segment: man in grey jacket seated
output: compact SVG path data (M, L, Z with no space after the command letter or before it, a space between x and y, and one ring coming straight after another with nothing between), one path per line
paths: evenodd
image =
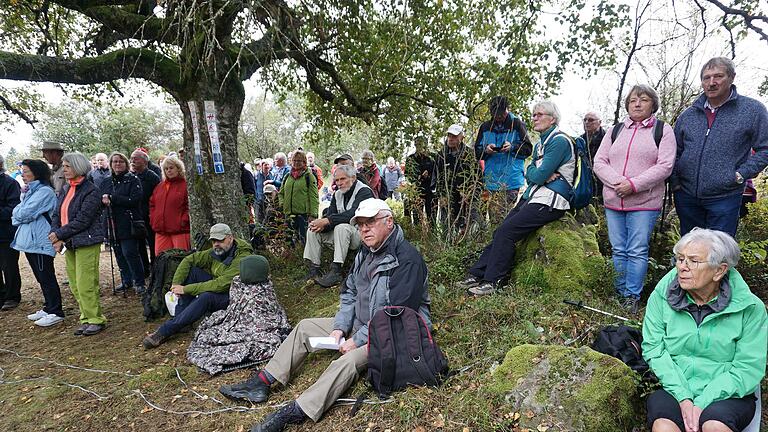
M430 300L427 290L427 268L421 255L404 237L402 229L394 222L391 210L384 201L372 198L361 202L350 223L357 228L363 244L355 259L353 269L346 279L340 297L340 306L335 318L312 318L302 320L284 341L266 367L242 383L220 388L222 394L235 399L245 399L255 403L267 401L271 385L276 381L286 386L309 353L309 337L330 336L338 342L341 356L332 362L317 381L292 402L265 417L262 422L250 430L257 432L281 432L287 424L298 424L309 418L316 422L329 407L352 385L367 366L368 323L376 311L386 306L406 306L419 312L430 328Z
M309 223L303 257L307 263L309 270L307 281L315 280L320 286L329 287L342 283L342 266L349 251L358 249L360 245L360 236L355 228L350 224L350 220L354 215L356 210L362 201L373 197L371 189L357 178L357 172L353 166L345 165L337 165L334 175L334 180L338 189L334 194L326 215ZM318 278L320 271L322 243L333 245L334 252L333 261L329 271L323 276Z

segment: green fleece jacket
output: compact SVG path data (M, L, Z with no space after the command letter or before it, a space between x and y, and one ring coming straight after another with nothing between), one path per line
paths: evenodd
M286 175L279 192L279 201L282 205L284 214L289 215L307 215L313 217L318 217L319 201L319 197L317 187L317 180L308 168L297 180L293 178L290 173Z
M240 239L234 239L237 245L233 259L226 265L226 258L223 262L214 256L212 248L191 254L184 258L179 265L174 275L173 282L174 285L182 285L192 267L198 267L208 272L213 276L212 280L204 282L190 284L184 286L184 293L190 295L198 295L203 292L212 292L221 293L228 292L233 278L239 274L240 270L240 261L245 257L253 253L252 247L247 241Z
M713 402L748 395L755 391L765 373L768 344L768 330L765 304L751 292L740 274L734 269L729 270L726 282L721 285L720 295L710 303L716 310L705 317L698 327L690 312L681 309L681 305L689 303L677 282L677 270L673 269L658 284L649 298L643 325L643 356L666 390L679 402L689 398L699 408L704 409Z

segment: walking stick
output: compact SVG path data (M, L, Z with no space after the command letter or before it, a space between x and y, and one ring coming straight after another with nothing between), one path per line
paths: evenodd
M107 233L109 245L110 259L111 278L112 286L112 294L116 296L115 283L114 269L113 254L113 248L116 242L114 230L114 220L111 211L111 206L106 206L107 214ZM126 298L127 296L126 290L124 288L123 293L123 297Z
M631 320L625 317L619 316L602 310L585 305L582 301L577 301L564 299L563 302L578 308L583 308L595 312L614 318L627 322L630 322Z

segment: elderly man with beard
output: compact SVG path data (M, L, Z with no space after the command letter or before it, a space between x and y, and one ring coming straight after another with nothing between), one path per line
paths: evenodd
M265 368L243 383L223 386L219 391L229 398L246 400L255 403L265 402L269 397L272 385L277 382L286 387L311 352L309 338L321 336L335 338L340 356L331 363L315 382L295 399L269 415L252 428L250 432L280 432L289 424L298 424L310 419L316 423L327 409L355 383L359 375L366 370L368 361L368 323L376 312L388 306L406 306L418 312L427 326L431 328L430 299L427 288L427 267L421 254L405 239L402 229L395 223L392 211L385 201L370 198L361 202L349 223L356 227L363 244L355 259L353 268L342 287L339 308L334 318L310 318L300 321L280 346ZM293 387L288 392L295 394Z
M374 197L371 189L359 180L355 168L349 165L338 165L334 173L334 180L338 189L334 194L325 217L312 221L309 225L303 256L309 268L307 281L315 280L320 273L321 255L323 243L332 245L334 249L334 257L330 270L316 281L320 286L329 287L339 284L342 280L342 267L349 250L357 250L360 246L360 237L356 229L349 223L355 212L362 201Z
M239 266L241 259L253 253L249 242L234 237L228 225L222 223L211 226L209 238L212 242L212 248L191 254L183 259L176 271L172 282L171 291L179 298L174 317L159 327L157 331L146 336L142 342L145 349L155 348L173 335L202 318L205 314L224 309L229 305L229 289L233 278L239 274Z

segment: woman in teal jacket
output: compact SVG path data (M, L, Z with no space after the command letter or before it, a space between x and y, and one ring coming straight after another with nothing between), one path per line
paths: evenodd
M44 299L43 309L27 316L37 325L47 327L63 321L64 317L60 289L56 279L53 261L55 254L54 248L48 238L51 225L50 215L54 210L56 203L56 197L50 181L51 177L51 171L47 164L40 160L27 159L22 162L22 178L25 184L21 202L12 212L12 224L17 227L16 233L11 247L24 253L36 279L41 287Z
M734 268L740 257L739 245L727 234L719 231L696 228L681 238L674 248L676 267L661 280L649 298L643 325L643 356L664 387L648 397L648 422L653 431L741 431L750 423L755 411L755 393L765 373L768 332L765 304L751 292L742 277Z

